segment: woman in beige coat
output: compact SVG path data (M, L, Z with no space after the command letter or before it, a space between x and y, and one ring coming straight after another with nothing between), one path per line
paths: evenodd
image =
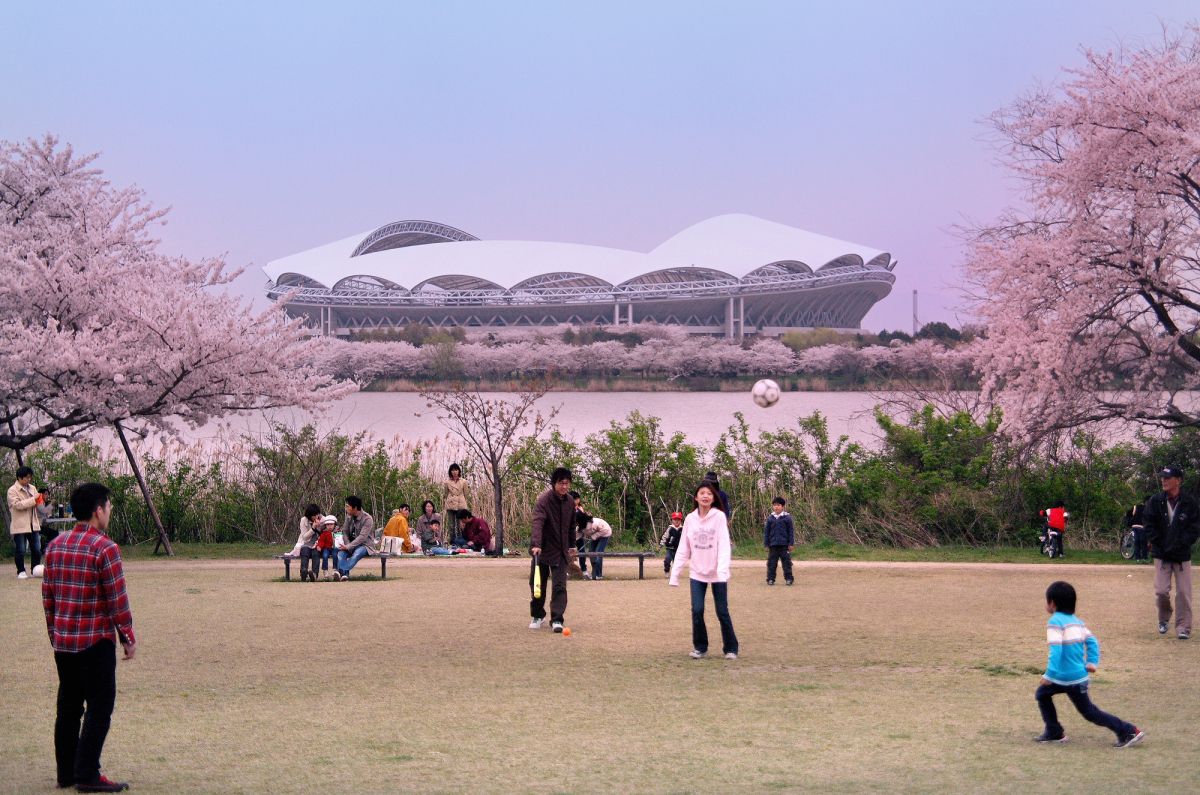
M467 512L469 508L465 494L465 483L462 479L462 473L459 464L453 462L448 469L448 479L445 483L446 495L444 502L444 512L447 531L447 538L452 542L460 537L459 524L462 512Z

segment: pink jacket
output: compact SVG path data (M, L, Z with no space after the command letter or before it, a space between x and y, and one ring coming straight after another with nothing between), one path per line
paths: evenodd
M691 579L707 583L728 582L730 577L731 545L726 517L723 512L714 508L702 520L696 510L688 514L684 521L683 532L670 575L670 585L678 585L679 573L684 565L688 565Z

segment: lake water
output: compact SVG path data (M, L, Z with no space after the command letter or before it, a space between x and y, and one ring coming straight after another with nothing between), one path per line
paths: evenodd
M785 392L777 404L765 410L755 405L746 392L550 392L538 404L545 411L556 406L561 408L554 422L567 437L578 441L637 410L644 415L660 417L665 434L682 431L690 443L711 447L734 420L734 411L742 411L754 436L760 431L786 427L795 428L797 419L819 411L827 418L832 437L847 433L853 441L872 445L879 431L870 412L879 399L872 394L857 392ZM359 392L337 402L321 415L297 411L280 411L235 418L224 423L229 431L255 433L273 421L296 427L312 421L321 429L353 434L365 431L385 441L396 437L409 441L430 440L447 435L446 430L418 394L397 392ZM189 438L200 440L219 436L215 425L184 434ZM487 396L503 398L502 393Z

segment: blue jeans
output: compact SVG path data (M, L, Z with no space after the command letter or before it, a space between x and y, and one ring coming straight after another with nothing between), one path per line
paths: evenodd
M335 568L336 566L336 551L332 548L326 548L319 551L322 571L327 570L332 563Z
M1038 688L1035 695L1046 729L1047 734L1053 737L1062 737L1065 731L1057 718L1056 710L1052 699L1054 695L1065 693L1075 708L1086 720L1109 729L1121 740L1134 733L1134 726L1098 708L1090 699L1088 692L1088 681L1075 685L1043 684Z
M35 567L40 564L41 560L42 539L39 533L17 533L12 536L14 548L14 559L18 573L25 571L24 557L28 545L31 551L31 565Z
M604 552L611 537L602 537L590 541L588 545L588 551L593 552ZM592 557L593 577L602 577L603 557Z
M366 546L359 546L349 553L344 550L338 550L337 555L337 567L339 572L347 577L350 571L365 557L370 553Z
M690 579L691 595L693 648L701 652L708 652L708 638L704 615L705 596L709 583ZM728 583L714 582L712 586L713 602L721 629L723 648L723 653L738 653L738 643L734 630L728 607Z

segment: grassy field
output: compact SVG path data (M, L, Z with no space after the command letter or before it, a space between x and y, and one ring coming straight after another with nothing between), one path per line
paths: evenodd
M333 583L283 583L274 564L227 560L129 561L127 573L141 645L137 660L120 664L118 703L104 761L109 774L131 781L136 792L488 791L511 792L769 792L774 791L1191 792L1200 742L1200 687L1196 674L1200 643L1160 638L1155 631L1149 567L815 562L799 566L797 586L765 586L760 562L735 563L730 602L743 658L691 661L687 589L669 589L656 565L647 581L637 581L634 561L609 561L606 581L570 583L569 638L528 629L526 570L520 560L402 561L388 568L395 578ZM0 676L5 751L0 756L0 791L54 792L52 746L55 676L35 581L0 580L0 606L7 649ZM1092 690L1096 703L1147 730L1144 746L1115 751L1110 733L1082 721L1064 701L1059 710L1072 742L1044 748L1029 741L1041 729L1033 694L1045 658L1042 592L1057 575L1069 578L1080 591L1080 613L1099 637L1106 655ZM720 639L710 610L710 635Z

